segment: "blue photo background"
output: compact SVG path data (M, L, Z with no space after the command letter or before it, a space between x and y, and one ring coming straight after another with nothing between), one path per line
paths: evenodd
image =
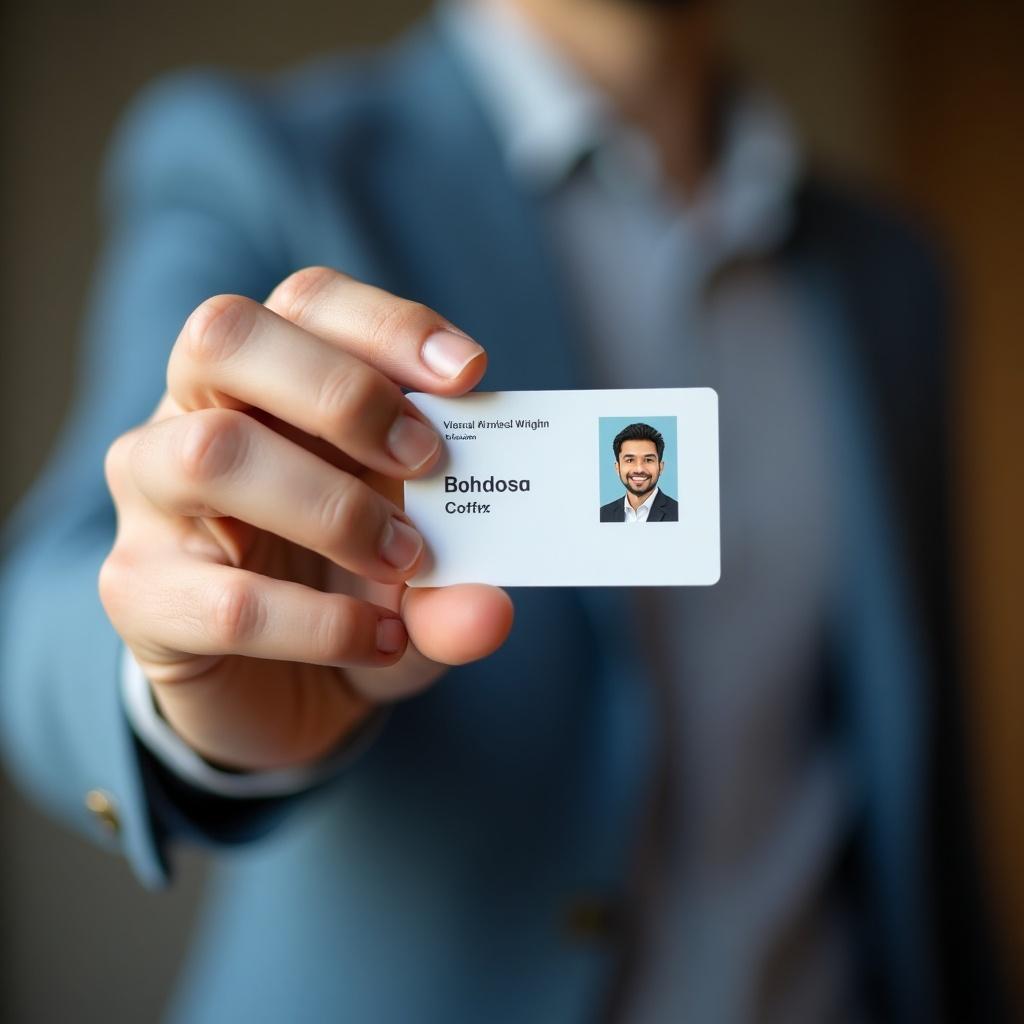
M617 498L623 498L625 489L615 470L615 459L612 444L614 438L624 427L637 422L646 423L661 433L665 441L664 460L664 471L657 485L674 499L679 500L676 417L638 415L631 417L599 417L599 447L600 501L603 505Z

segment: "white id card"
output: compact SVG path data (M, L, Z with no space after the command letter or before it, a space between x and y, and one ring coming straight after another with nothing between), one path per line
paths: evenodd
M446 451L430 476L405 482L405 511L425 538L426 549L422 570L408 583L413 586L436 586L478 581L503 586L658 586L715 584L720 574L717 393L709 388L474 393L455 399L415 393L408 396L439 432Z

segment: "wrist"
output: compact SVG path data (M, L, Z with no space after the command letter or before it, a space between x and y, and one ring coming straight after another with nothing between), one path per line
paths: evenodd
M383 728L389 715L389 706L382 705L372 708L359 727L318 761L291 765L271 770L252 770L223 767L213 759L207 759L181 736L158 710L150 682L126 647L122 655L122 694L124 709L134 732L143 745L171 772L196 788L230 798L261 798L285 796L301 792L341 771L359 757L372 744Z

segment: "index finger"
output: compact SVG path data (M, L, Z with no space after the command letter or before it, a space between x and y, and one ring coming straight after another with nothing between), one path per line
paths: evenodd
M477 385L485 372L487 360L485 349L435 311L420 303L407 300L326 267L309 267L293 273L276 287L264 304L279 315L371 365L403 387L448 396L461 395Z

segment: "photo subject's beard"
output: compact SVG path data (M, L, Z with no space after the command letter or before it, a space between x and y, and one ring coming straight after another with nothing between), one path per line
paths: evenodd
M641 496L650 492L657 485L657 478L652 476L648 475L644 481L637 481L635 484L628 476L625 478L620 478L628 491L636 496Z

